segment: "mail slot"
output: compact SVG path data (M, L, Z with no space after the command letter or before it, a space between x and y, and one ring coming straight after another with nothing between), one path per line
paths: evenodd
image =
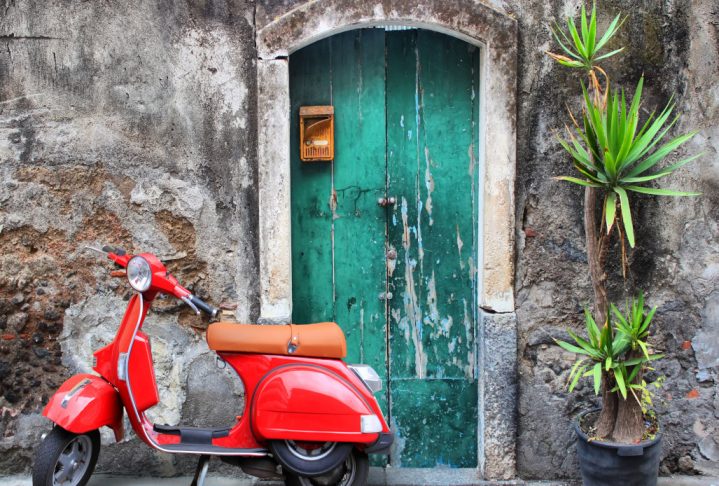
M313 161L330 161L334 159L334 106L304 106L300 108L300 156L301 160L306 162Z

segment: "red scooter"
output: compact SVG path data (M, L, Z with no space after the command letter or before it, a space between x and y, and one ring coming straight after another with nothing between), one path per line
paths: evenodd
M284 479L286 485L365 485L368 473L368 453L387 454L393 438L373 393L381 390L381 379L368 365L348 365L341 359L347 354L344 333L335 323L265 326L219 322L208 325L207 345L236 371L243 383L245 392L245 409L235 424L222 428L200 428L152 424L144 413L159 402L149 338L141 329L151 304L158 294L170 294L186 303L198 314L202 311L211 317L217 317L218 311L181 286L156 256L146 253L131 256L120 249L105 246L101 251L122 269L111 272L114 277L126 276L135 293L131 298L114 340L94 353L96 374L78 374L67 380L50 400L42 413L56 424L37 449L33 470L33 486L83 486L88 480L98 459L100 444L99 427L108 426L113 430L116 441L123 439L123 408L127 411L130 424L138 437L151 447L164 452L196 455L200 458L192 485L203 485L210 457L215 456L240 467L247 473L262 478Z

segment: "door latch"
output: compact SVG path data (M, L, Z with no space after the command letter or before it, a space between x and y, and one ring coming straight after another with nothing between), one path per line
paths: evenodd
M390 206L396 204L396 198L394 197L381 197L383 198L378 198L377 203L379 206L384 207Z
M392 292L383 292L378 295L379 300L383 300L385 301L390 300L394 297L393 296Z

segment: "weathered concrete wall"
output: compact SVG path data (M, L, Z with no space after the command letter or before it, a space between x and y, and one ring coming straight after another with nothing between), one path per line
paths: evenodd
M619 11L629 14L618 41L628 49L606 66L615 83L631 90L643 72L645 76L645 109L661 108L673 94L682 117L675 130L677 134L693 129L701 130L684 153L706 152L705 156L660 183L662 187L680 187L705 193L701 197L676 199L639 197L634 219L639 228L636 249L630 252L630 277L625 284L616 265L610 278L614 284L610 294L622 304L625 295L643 289L650 304L659 306L654 325L656 346L667 353L667 358L657 363L655 375L666 377L665 385L656 400L665 430L662 471L696 472L717 467L719 459L716 438L719 434L719 394L717 390L719 346L717 303L719 296L719 259L717 178L719 141L719 89L715 80L719 72L717 27L719 14L716 1L671 2L614 0L600 3L604 27ZM583 233L581 188L551 179L571 172L570 161L552 135L566 123L565 98L576 100L578 78L550 61L543 52L555 48L547 25L578 12L579 0L544 2L507 1L505 6L519 21L520 40L517 217L517 267L516 284L520 388L518 452L519 471L524 477L547 478L570 476L576 469L570 418L595 400L589 382L572 395L564 391L572 356L552 344L552 337L564 335L565 326L582 329L582 308L593 298L586 263ZM617 247L609 258L618 262Z
M139 1L120 4L6 0L0 3L0 363L0 473L28 469L30 449L46 424L37 414L48 394L73 370L87 367L89 351L110 334L123 304L124 285L107 279L107 265L80 248L86 244L113 243L166 255L179 278L216 302L237 304L238 319L254 319L258 313L255 87L254 22L260 28L302 2L289 1L166 2L155 6ZM719 423L719 227L719 127L719 32L719 9L713 0L649 1L613 0L601 3L603 26L619 10L630 14L620 39L628 51L608 66L615 82L631 88L644 71L647 107L662 106L673 94L683 115L676 131L701 130L686 152L706 151L706 155L663 184L703 191L700 198L673 200L640 197L635 219L642 232L630 257L631 278L625 285L615 267L613 295L642 288L659 308L656 319L657 345L668 354L655 371L667 381L657 400L666 430L663 471L697 472L717 467ZM495 1L519 22L516 291L519 368L517 460L522 477L552 478L576 475L570 418L594 399L587 385L571 396L564 390L571 357L552 344L552 336L562 336L567 325L579 326L582 306L592 298L584 253L580 190L551 178L568 173L571 165L552 135L566 120L561 96L576 98L577 78L551 63L543 52L553 46L547 25L577 12L578 0ZM213 368L197 331L204 323L167 300L148 325L158 357L167 349L177 357L159 361L164 407L156 411L158 421L197 422L202 399L235 403L211 418L223 424L242 401L228 376L217 375L206 392L195 381ZM154 473L170 474L187 465L163 454L152 455L134 440L104 450L100 469L125 472L128 459Z
M37 415L49 394L72 372L89 368L92 350L110 339L122 314L128 287L109 278L110 264L83 246L113 244L127 249L152 251L171 261L168 266L185 285L214 302L237 305L237 318L248 321L257 315L255 118L254 5L240 0L196 2L40 2L7 0L0 3L0 287L0 471L6 473L28 469L30 449L49 425ZM162 407L154 410L158 422L196 421L200 402L228 404L212 409L213 421L226 424L241 411L241 400L227 378L212 372L205 343L198 332L207 324L169 299L159 304L148 320L158 366ZM174 458L138 448L135 440L103 451L100 469L125 470L128 457L143 458L136 465L158 473L174 473ZM194 375L187 383L187 372L208 375L209 389L192 393Z

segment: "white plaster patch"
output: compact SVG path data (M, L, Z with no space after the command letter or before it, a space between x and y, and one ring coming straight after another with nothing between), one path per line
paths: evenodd
M247 111L246 100L248 92L238 68L238 60L242 58L242 53L237 52L236 42L221 30L206 31L195 29L189 29L179 44L175 70L177 74L174 81L180 92L174 99L177 112L184 115L188 128L192 128L192 120L200 119L187 112L187 107L196 105L196 96L207 96L220 102L224 108L214 117L218 129L223 129L222 115L229 115L232 128L246 128L246 115Z
M373 12L374 17L378 19L382 19L385 17L383 5L379 3L374 5Z
M167 196L175 202L176 208L182 214L188 216L197 216L203 207L205 199L205 196L199 186L191 184L184 180L166 174L158 179L154 179L155 182L143 181L135 185L130 195L130 200L133 204L144 205L149 205L158 210L167 208L164 204L163 197Z

